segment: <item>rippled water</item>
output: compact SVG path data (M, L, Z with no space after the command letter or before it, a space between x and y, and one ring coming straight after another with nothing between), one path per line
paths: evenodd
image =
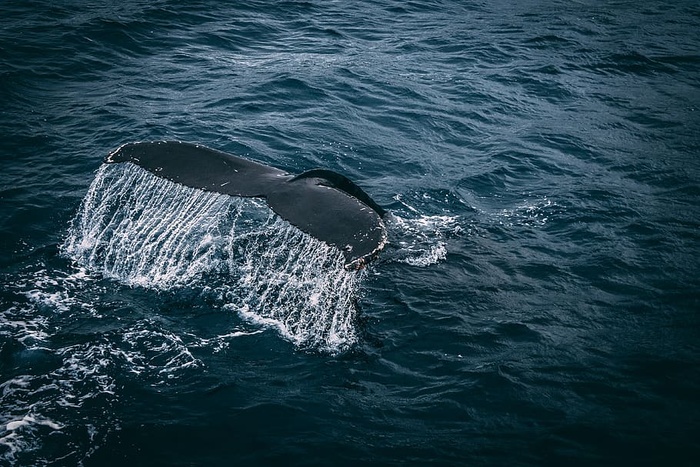
M0 4L0 396L0 465L695 465L700 454L699 316L700 304L700 8L696 2L255 2L230 7L222 2L124 1L117 3L20 1ZM206 194L165 182L129 166L101 166L105 155L127 141L173 139L199 143L297 173L320 166L347 175L388 210L389 245L372 266L358 275L342 270L342 255L285 224L260 203Z

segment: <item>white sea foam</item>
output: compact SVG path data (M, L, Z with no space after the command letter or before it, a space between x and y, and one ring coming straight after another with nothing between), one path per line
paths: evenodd
M46 373L18 375L0 383L0 404L4 409L0 417L0 444L5 445L5 451L0 457L0 461L16 464L23 453L40 449L49 433L54 439L69 436L62 433L67 424L62 420L71 420L87 404L102 404L108 407L116 398L114 380L108 369L114 365L110 345L101 342L70 346L54 351L44 349L54 368ZM115 428L115 422L111 420L109 413L105 413L102 420L107 432ZM81 430L72 427L73 436Z
M190 347L205 348L211 349L214 354L228 348L231 341L237 338L259 334L263 332L262 330L246 331L240 330L236 330L227 333L218 335L210 338L203 338L192 334L188 334L189 338L194 339Z
M150 322L144 322L125 332L121 336L122 343L119 347L119 356L128 362L129 371L151 380L153 385L160 385L182 373L186 369L199 367L203 365L201 361L193 356L187 343L178 335L159 328Z
M4 459L11 462L15 460L17 454L26 451L33 449L39 445L39 441L36 436L27 436L28 433L32 434L36 432L42 431L41 427L45 427L52 431L58 431L62 429L62 425L48 418L33 414L27 414L22 417L5 422L4 433L0 434L0 445L5 446L6 451L0 460Z
M0 335L11 336L19 342L28 347L31 347L39 345L50 336L46 330L47 322L47 318L42 316L37 316L35 310L26 311L15 306L0 312L0 322L2 325L0 328Z
M539 198L522 200L523 201L511 208L505 208L490 214L492 219L502 225L509 227L518 226L541 227L545 225L550 220L550 216L554 214L560 209L559 205L548 197L544 196Z
M25 415L21 420L15 420L11 421L6 424L6 431L13 431L18 429L21 427L31 425L31 424L47 426L53 430L59 430L63 428L63 426L48 419L40 418L33 416L29 415Z
M446 237L462 234L463 230L459 216L441 215L424 215L416 208L396 197L406 207L407 212L403 214L389 214L387 218L387 226L390 231L390 235L396 248L392 255L393 260L414 266L427 267L445 260L448 252Z
M0 464L14 465L21 460L23 453L40 450L49 434L56 440L64 439L74 444L84 443L88 454L97 447L106 434L119 428L119 421L111 416L109 408L120 401L118 379L122 383L132 375L148 386L156 387L172 384L194 369L201 368L202 362L192 355L191 348L205 346L215 351L215 340L227 341L248 333L230 333L210 339L201 339L188 334L179 336L165 329L154 321L146 319L133 323L129 326L83 342L52 349L48 347L17 349L22 354L40 351L36 356L48 371L17 375L0 382L0 404L3 408L0 418L0 445L4 446L0 456ZM86 426L74 425L81 413L90 414L96 405L105 409L98 421ZM70 432L63 433L67 426Z

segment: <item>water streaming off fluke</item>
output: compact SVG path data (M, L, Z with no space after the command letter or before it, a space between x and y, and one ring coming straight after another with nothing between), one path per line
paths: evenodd
M274 214L261 201L207 192L179 185L157 177L132 164L102 165L98 171L72 223L62 249L63 253L82 267L125 284L167 291L184 287L213 291L224 309L234 310L250 321L279 329L280 333L298 346L335 353L349 348L356 340L354 300L365 273L347 271L340 251L303 233Z

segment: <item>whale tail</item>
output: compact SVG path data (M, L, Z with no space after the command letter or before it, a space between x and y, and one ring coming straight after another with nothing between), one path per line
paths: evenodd
M243 158L195 144L171 141L127 143L105 157L105 163L133 163L159 177L193 188L234 196L263 198L274 212L294 226L313 237L341 250L344 255L346 269L360 269L370 261L383 249L387 240L386 229L382 219L386 212L360 188L346 177L326 169L315 169L296 175Z

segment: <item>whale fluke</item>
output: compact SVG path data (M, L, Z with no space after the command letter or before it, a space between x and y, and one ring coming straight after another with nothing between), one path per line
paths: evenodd
M234 196L264 198L273 211L291 224L315 238L337 248L344 253L346 269L360 269L383 249L387 239L386 229L382 219L386 212L368 196L361 188L345 177L329 170L315 169L296 175L253 161L199 145L174 141L126 143L105 157L105 163L133 163L162 178L193 188Z

